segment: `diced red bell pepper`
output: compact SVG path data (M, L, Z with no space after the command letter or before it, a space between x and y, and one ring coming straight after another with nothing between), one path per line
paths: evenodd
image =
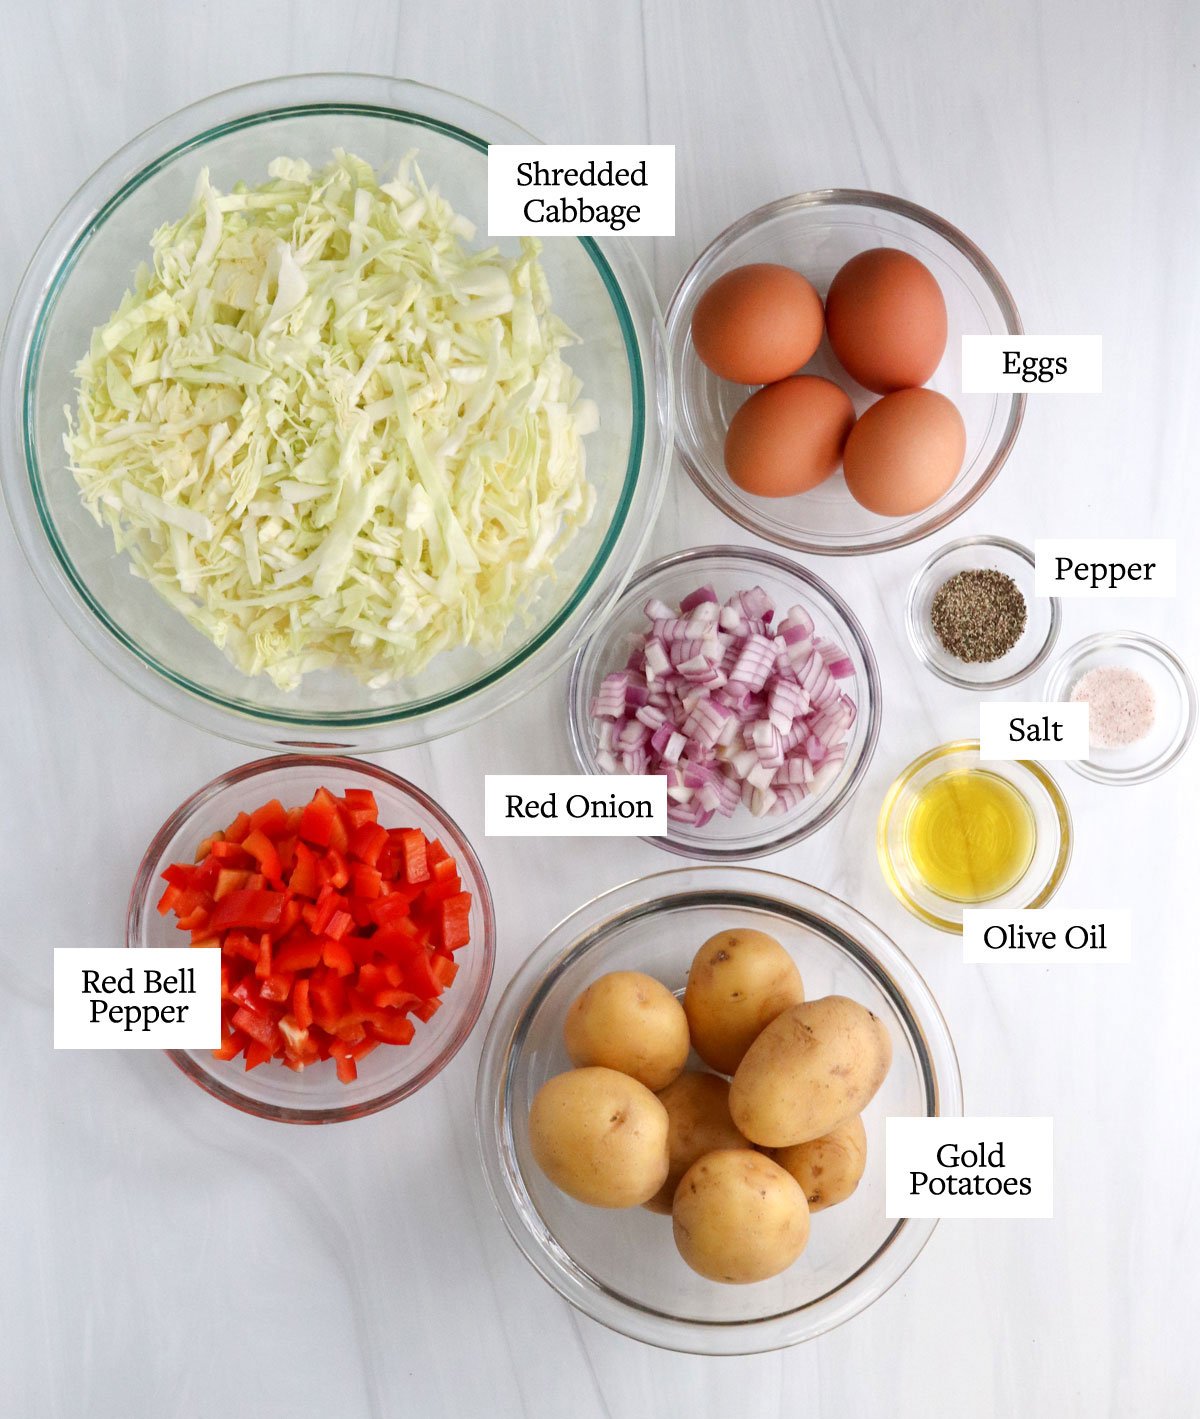
M406 964L405 981L408 988L423 999L427 999L441 993L442 985L432 970L430 952L422 950L411 958Z
M316 793L308 805L304 808L299 827L299 836L306 841L322 848L327 848L330 844L337 818L337 807L335 799L322 787Z
M213 1057L222 1060L231 1060L241 1053L242 1044L233 1032L223 1032L221 1045L212 1051Z
M444 950L452 952L468 944L470 940L470 928L469 923L472 898L469 893L461 892L439 903L438 928L439 943Z
M399 848L400 858L400 872L405 883L414 884L428 881L430 876L428 857L428 844L423 833L416 829L400 829L393 838Z
M158 914L165 916L175 910L183 895L183 891L178 885L170 884L163 892L157 904Z
M219 901L232 891L241 889L245 887L251 874L245 869L223 867L220 871L213 892L214 900Z
M250 813L250 829L261 832L272 839L277 839L286 833L288 822L288 815L279 799L272 799Z
M274 950L273 963L276 971L292 973L313 969L322 962L322 944L320 940L305 933L300 939L294 939L294 934Z
M295 982L292 991L292 1000L293 1014L297 1024L301 1029L306 1029L312 1025L313 1019L309 1001L310 980L306 977Z
M322 952L324 963L342 977L350 976L354 973L355 963L351 952L344 943L328 938L323 944Z
M411 1020L404 1016L394 1012L381 1012L372 1019L371 1030L375 1037L387 1043L402 1045L410 1043L415 1034L415 1028Z
M295 855L288 883L289 888L296 895L315 900L319 893L321 885L319 870L319 858L304 841L296 841Z
M232 928L247 928L255 930L265 930L280 925L285 899L282 894L263 890L258 891L242 889L231 892L216 905L210 923L214 930L226 930Z
M347 887L350 879L349 866L343 853L332 846L321 859L320 870L325 884L339 891Z
M276 844L259 829L253 829L243 841L242 846L256 861L259 870L268 881L277 886L282 886L282 868Z
M279 1041L280 1036L278 1027L270 1018L256 1013L243 1006L233 1016L232 1025L273 1052Z
M362 821L376 821L378 817L378 810L377 801L373 792L369 789L355 788L347 788L343 795L343 802L346 808L355 812L368 814L369 818Z
M413 1039L416 1020L430 1020L459 970L451 953L469 940L470 895L463 893L455 861L439 841L430 842L419 829L387 829L378 823L378 805L370 789L347 789L340 799L321 787L308 805L288 810L276 799L237 816L225 831L207 838L194 863L173 864L165 870L160 910L190 932L192 943L222 950L222 1041L215 1054L227 1060L244 1053L247 1070L274 1058L293 1070L333 1057L342 1080L350 1081L358 1061L381 1044L405 1045Z
M260 995L262 999L280 1003L286 1002L289 998L293 988L293 978L291 974L275 972L266 977L260 987Z
M252 1039L245 1045L245 1070L248 1071L268 1061L273 1057L274 1051L271 1046Z
M161 874L161 878L173 886L185 890L195 885L194 880L197 874L197 866L193 864L170 864Z
M350 913L339 909L333 913L325 928L325 934L334 940L339 941L347 935L354 925L354 920Z
M435 953L431 962L431 968L434 975L438 980L443 990L447 988L452 984L458 973L459 967L450 957Z
M375 867L384 848L389 840L388 831L376 822L370 821L355 829L350 838L349 851L351 856L369 867Z
M350 887L353 899L375 900L382 895L383 887L382 875L376 868L357 863L352 866ZM369 919L369 907L367 913Z

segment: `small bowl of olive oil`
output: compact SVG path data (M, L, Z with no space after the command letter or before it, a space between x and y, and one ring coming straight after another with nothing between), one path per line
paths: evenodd
M893 893L916 917L941 930L961 933L963 908L985 906L1004 910L1041 907L1051 899L1064 878L1071 854L1072 834L1070 813L1057 783L1041 764L1031 761L981 761L978 741L962 740L942 745L917 758L895 779L884 800L878 821L877 848L882 871Z

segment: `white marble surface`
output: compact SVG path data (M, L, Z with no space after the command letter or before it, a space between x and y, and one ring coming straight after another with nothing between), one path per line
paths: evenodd
M493 1213L476 1162L471 1099L479 1039L418 1099L357 1125L311 1131L266 1125L215 1104L154 1054L55 1054L50 1047L51 947L118 941L128 880L150 832L188 791L250 753L169 720L99 669L51 613L0 521L0 671L5 689L0 958L0 1180L5 1250L0 1290L0 1412L28 1419L270 1419L304 1412L357 1419L403 1416L840 1416L1170 1419L1200 1413L1197 1348L1184 1319L1198 1309L1197 959L1192 892L1198 759L1151 787L1104 791L1063 770L1079 834L1065 902L1130 904L1136 911L1135 963L1097 973L966 969L952 941L917 927L889 897L873 862L873 814L891 774L928 743L973 731L975 700L934 682L908 655L901 626L902 591L925 548L818 566L867 620L884 672L889 708L878 755L858 798L826 833L769 863L843 895L889 930L925 972L959 1042L969 1111L1056 1117L1058 1214L1053 1222L945 1223L901 1285L849 1326L792 1352L729 1362L670 1355L629 1342L574 1314L524 1263ZM940 211L978 240L1006 275L1031 330L1104 333L1107 394L1034 401L1009 468L955 532L1180 535L1180 600L1066 607L1065 641L1120 621L1160 634L1196 662L1197 443L1200 11L1180 0L956 5L919 0L550 3L184 0L0 0L0 300L7 302L36 239L75 185L133 133L191 99L250 78L325 68L403 74L469 94L552 140L672 141L678 145L678 234L646 251L663 299L700 245L740 212L783 193L836 184L893 190ZM671 864L651 845L611 843L595 849L482 842L502 924L496 990L551 924L601 888ZM568 769L561 673L547 692L457 739L384 759L428 788L481 839L481 768ZM741 536L677 473L653 550Z

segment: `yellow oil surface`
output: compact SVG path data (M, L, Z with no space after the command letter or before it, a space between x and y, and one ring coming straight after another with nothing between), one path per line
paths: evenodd
M1034 815L1024 795L1004 777L983 768L952 770L933 779L919 791L904 823L904 843L913 870L936 895L958 902L975 903L991 900L1011 889L1022 878L1032 859L1035 845Z

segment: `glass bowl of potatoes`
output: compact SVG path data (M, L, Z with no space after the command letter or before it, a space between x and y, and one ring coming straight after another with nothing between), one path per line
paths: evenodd
M477 1125L489 1191L513 1239L542 1277L579 1310L620 1333L666 1349L709 1355L750 1354L798 1344L847 1321L887 1292L918 1255L936 1225L932 1219L888 1219L884 1203L884 1119L962 1114L961 1076L951 1036L930 991L911 963L880 929L845 903L811 885L757 869L720 865L665 872L624 884L596 897L557 926L519 969L501 1000L484 1046L477 1084Z

